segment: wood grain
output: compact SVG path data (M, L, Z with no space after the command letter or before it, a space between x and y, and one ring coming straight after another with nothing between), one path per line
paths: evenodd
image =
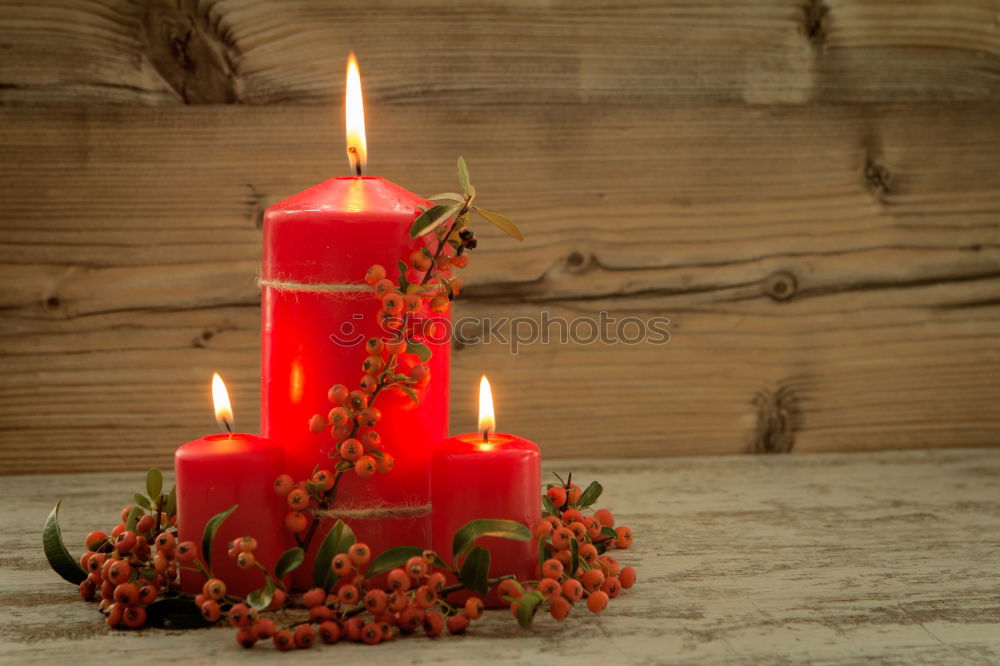
M547 468L583 480L600 479L606 489L600 503L636 532L635 547L619 554L620 562L637 567L639 583L595 617L580 606L561 624L540 613L532 630L521 630L504 611L490 611L463 637L399 639L374 649L345 643L295 653L301 664L375 659L381 664L425 663L446 666L476 663L544 663L558 666L583 663L685 664L928 664L941 665L994 664L1000 661L1000 611L996 557L1000 549L1000 450L978 449L786 456L563 460ZM170 653L176 661L238 663L276 658L269 645L244 653L233 640L233 630L115 632L105 627L95 605L81 602L75 589L47 569L38 538L40 526L58 497L65 497L60 516L70 552L79 553L85 533L117 523L119 507L142 482L142 473L4 478L0 488L0 576L5 584L0 603L6 617L0 636L0 664L106 663L108 652Z
M638 0L610 5L602 0L494 2L407 1L247 0L42 0L30 3L9 1L0 4L0 42L6 47L0 66L0 103L84 103L154 104L331 102L341 97L343 64L349 49L361 56L368 99L382 105L451 105L471 98L484 105L629 103L654 106L713 102L796 104L818 101L849 102L996 100L1000 95L1000 40L996 28L999 11L994 0L898 2L890 0L722 0L702 3Z
M468 107L372 110L369 121L373 171L426 194L449 187L454 154L465 153L486 205L512 213L528 235L522 246L485 228L457 315L540 318L542 310L566 317L668 317L669 345L527 345L514 357L504 344L463 344L454 356L453 431L471 430L476 379L484 371L495 380L501 428L533 438L548 456L845 449L996 444L1000 415L996 337L1000 329L1000 116L994 103L747 108L520 107L496 115ZM0 180L10 192L1 216L0 469L13 473L58 468L74 450L100 451L74 462L81 469L123 469L168 463L175 447L212 429L206 378L219 369L233 385L238 424L256 429L259 321L257 275L261 211L269 203L343 170L338 132L327 108L200 106L167 108L3 108Z

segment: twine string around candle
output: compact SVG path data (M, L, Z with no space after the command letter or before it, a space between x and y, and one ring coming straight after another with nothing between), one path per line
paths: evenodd
M259 287L268 287L280 292L299 293L331 294L372 293L372 287L366 283L304 283L278 279L268 279L262 278L258 280Z
M400 518L416 517L430 514L432 507L431 503L422 504L407 504L391 505L383 503L365 506L345 507L330 509L313 509L312 513L318 518L365 519Z

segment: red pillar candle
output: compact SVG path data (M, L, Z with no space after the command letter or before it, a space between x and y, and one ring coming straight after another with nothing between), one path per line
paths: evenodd
M489 384L484 375L480 385L480 432L456 436L441 442L434 450L432 461L432 499L434 507L432 518L433 548L443 557L450 558L454 534L469 521L477 519L506 519L523 523L531 530L541 519L541 483L540 454L536 444L514 435L495 433L492 403ZM534 541L520 542L494 537L485 537L479 542L491 551L490 577L515 573L520 580L536 579L537 549Z
M282 526L286 509L284 501L271 491L274 478L284 470L284 451L275 442L247 434L231 433L210 436L187 443L176 451L175 460L179 540L196 542L203 562L201 547L204 527L212 517L234 506L239 506L223 523L213 542L212 568L215 575L225 581L230 593L241 597L265 584L264 574L257 566L245 571L227 556L227 542L249 535L256 538L259 544L253 555L264 565L272 568L286 547L288 537ZM232 413L222 380L216 373L212 382L218 420L229 428L232 421ZM182 588L189 593L199 593L205 578L197 572L182 570Z
M334 383L357 389L366 355L365 340L372 337L390 338L377 321L380 305L363 279L369 266L382 264L394 282L398 276L397 262L434 240L430 237L415 240L408 234L413 221L430 202L386 180L361 176L331 179L271 206L265 213L262 271L262 429L264 436L283 442L289 473L298 481L309 477L315 466L333 468L329 456L335 444L328 430L314 435L307 427L313 414L326 415L333 406L326 396ZM449 355L447 315L431 315L428 309L423 315L443 318L438 341L429 340L431 382L418 392L419 404L400 391L381 392L373 404L383 415L374 430L380 434L381 449L395 457L393 472L364 479L349 470L338 484L336 506L351 510L348 522L360 540L367 542L376 552L393 546L426 544L429 539L429 469L431 446L447 435ZM348 153L359 174L366 155L362 114L359 121L348 121ZM420 361L412 354L401 354L399 369L405 373ZM379 518L359 518L368 507L382 510ZM394 506L411 515L392 516ZM411 281L422 277L411 271ZM349 82L349 114L352 107Z

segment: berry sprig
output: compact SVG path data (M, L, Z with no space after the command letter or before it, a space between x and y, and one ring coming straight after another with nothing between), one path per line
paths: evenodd
M406 261L397 261L397 281L389 280L387 268L378 264L369 267L364 278L379 304L377 318L386 338L371 337L365 342L366 356L361 365L362 375L355 390L341 383L330 387L326 396L333 406L326 415L318 413L309 417L308 428L314 435L329 431L333 446L330 457L333 462L333 470L316 468L310 481L294 482L290 476L280 477L275 486L280 495L287 497L292 510L284 522L302 548L308 548L321 520L310 509L332 508L342 474L352 470L360 477L367 478L377 473L391 473L394 457L382 448L381 437L376 427L382 418L382 412L375 405L377 398L386 391L401 391L415 402L419 402L419 392L432 380L427 362L433 354L426 343L438 324L433 316L446 313L463 288L462 280L453 276L453 269L463 269L469 264L469 252L479 245L471 225L471 212L476 212L515 238L524 240L514 221L473 204L478 194L469 181L468 168L463 158L458 158L458 177L463 193L442 193L429 199L447 202L424 210L413 222L409 235L416 238L435 233L434 242L412 252Z
M571 474L564 483L557 475L560 484L549 484L542 500L545 517L531 530L538 544L540 580L523 585L513 580L503 582L499 591L500 597L510 605L511 612L523 626L529 625L542 603L548 602L550 614L557 620L563 620L569 615L574 603L584 600L590 612L599 613L624 589L632 588L636 581L636 573L633 567L621 567L616 559L605 553L610 548L627 549L633 544L632 530L625 526L615 527L615 518L609 509L598 509L590 517L582 513L596 502L603 490L598 482L592 482L585 491L572 482Z

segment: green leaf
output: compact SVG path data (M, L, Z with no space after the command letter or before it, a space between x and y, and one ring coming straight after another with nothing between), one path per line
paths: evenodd
M481 216L492 223L514 239L521 241L525 240L523 235L515 223L505 216L486 210L479 207L475 207L476 212Z
M152 568L146 567L148 568L143 568L139 571L139 575L146 580L153 580L157 578L159 574Z
M603 491L603 487L597 481L593 481L582 493L577 504L577 508L585 508L594 504L601 495Z
M532 538L531 533L525 525L516 521L495 519L480 519L471 521L457 531L453 540L453 558L455 562L472 548L476 540L485 536L499 537L524 542Z
M469 173L467 165L463 157L459 156L457 161L458 181L463 191L466 195L470 194L471 189Z
M138 521L145 513L141 507L133 506L130 511L125 522L126 530L131 531L135 531Z
M166 503L163 512L167 514L168 517L172 517L176 512L177 501L176 492L176 486L173 486L168 494Z
M80 566L78 562L69 553L62 539L60 527L58 523L58 513L61 502L60 500L49 515L44 523L42 539L44 552L51 568L65 580L78 585L87 578L87 574Z
M431 350L424 344L412 341L407 341L406 353L411 354L415 354L421 362L427 362L432 356Z
M417 547L398 547L385 550L373 560L369 565L363 577L369 579L396 568L404 565L409 558L416 556L422 556L424 549ZM440 567L447 568L446 563L439 558L441 557L436 557L432 565Z
M542 495L542 503L543 517L552 516L559 517L559 512L557 508L552 501L547 495Z
M269 574L266 578L265 586L252 591L247 595L247 601L250 606L258 610L264 610L272 603L275 585L273 580Z
M162 488L162 472L158 469L154 468L149 470L148 471L146 477L146 487L147 493L150 498L156 498L161 494Z
M405 392L411 400L415 403L419 403L419 399L416 393L413 389L403 386L405 387L399 387L399 390Z
M328 591L332 588L338 578L332 571L330 567L332 560L335 555L347 552L350 546L354 544L356 539L352 530L343 520L339 520L327 534L318 548L313 570L313 586L322 587Z
M545 561L548 559L548 552L546 544L546 537L541 535L538 539L538 557L539 571L541 571Z
M519 602L517 617L519 625L523 627L527 627L531 625L535 614L544 597L537 591L523 596Z
M570 559L569 570L567 571L568 575L572 577L576 575L576 572L580 565L579 552L579 545L575 539L570 539Z
M139 493L134 493L133 497L134 503L144 508L148 509L152 508L151 507L150 501L143 495Z
M146 625L157 627L188 628L205 627L209 624L204 618L199 609L191 599L177 598L163 598L155 601L146 608Z
M213 516L206 524L203 531L202 544L202 556L204 565L211 570L211 564L212 544L217 533L223 522L237 509L238 505L234 505L227 510Z
M486 596L488 592L488 575L490 563L490 552L485 548L478 546L473 548L466 558L459 573L459 579L466 588L482 597Z
M279 580L292 571L298 568L304 560L305 553L303 549L299 547L293 547L282 554L279 558L274 569L275 575Z
M336 466L335 465L335 470L339 472L343 472L351 469L355 464L345 459L338 462Z
M613 539L617 539L617 534L613 527L602 526L600 534L600 537L605 538Z
M464 197L462 194L451 192L443 192L427 198L430 200L450 200L455 202L460 203L464 202Z
M456 204L452 205L437 205L426 211L415 219L410 229L410 237L415 238L423 236L431 232L451 217L461 209L461 204Z
M398 261L397 265L399 272L398 282L400 289L404 294L409 287L410 283L406 278L406 273L408 269L407 264L402 261Z

